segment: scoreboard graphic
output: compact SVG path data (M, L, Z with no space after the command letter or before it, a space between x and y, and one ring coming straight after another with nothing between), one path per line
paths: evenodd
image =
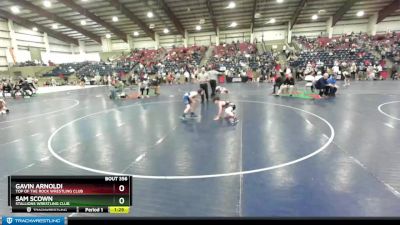
M8 176L8 203L13 213L107 213L128 213L132 204L132 178L129 176L48 176L44 177L40 176Z

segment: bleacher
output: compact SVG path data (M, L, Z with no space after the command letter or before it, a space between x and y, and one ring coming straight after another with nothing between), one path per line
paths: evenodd
M46 64L38 62L39 61L27 61L23 62L20 62L15 64L14 67L21 67L36 66L47 66Z
M217 69L225 67L228 71L233 68L234 70L239 71L241 67L249 67L254 70L258 69L260 65L259 58L256 53L257 53L257 49L255 45L247 42L241 43L235 43L219 45L214 47L213 56L209 59L207 63L208 67L217 68Z
M187 48L181 47L174 47L168 51L166 55L162 61L156 66L157 70L162 70L166 73L170 72L174 72L186 67L187 66L195 67L199 65L204 55L207 50L207 48L203 46L192 46Z
M82 62L78 63L67 63L58 65L58 66L51 71L42 75L45 77L51 77L63 75L66 76L73 74L77 71L81 69L83 67L91 63L89 62Z
M335 61L354 61L358 64L367 60L372 62L376 61L375 57L369 52L365 52L364 50L358 49L352 52L350 49L339 49L330 51L320 50L312 52L302 52L298 55L298 59L290 62L290 66L295 67L300 67L305 68L308 62L315 62L319 61L323 62L325 66L332 67Z
M78 77L79 76L83 76L92 77L96 75L103 76L114 75L112 74L117 73L118 74L122 72L125 73L129 73L134 67L137 63L135 62L128 62L118 61L116 62L110 63L100 62L96 63L92 63L86 66L77 72Z

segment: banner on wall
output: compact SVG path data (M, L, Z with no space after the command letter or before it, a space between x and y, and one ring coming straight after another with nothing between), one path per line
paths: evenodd
M31 60L35 61L36 60L40 62L42 61L41 50L40 48L34 47L30 47L29 50L31 58Z
M263 40L266 41L280 40L284 40L285 38L285 31L265 31L261 34L263 35Z
M15 54L14 49L13 47L10 47L9 50L11 56L13 60L14 64L16 64L16 58Z

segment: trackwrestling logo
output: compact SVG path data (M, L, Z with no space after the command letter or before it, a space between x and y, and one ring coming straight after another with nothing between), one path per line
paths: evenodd
M28 225L45 224L60 225L64 225L64 217L3 217L2 220L2 224L17 225Z

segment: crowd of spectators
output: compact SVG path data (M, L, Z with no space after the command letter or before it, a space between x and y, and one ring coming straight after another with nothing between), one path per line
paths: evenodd
M276 55L275 55L270 52L265 52L259 55L255 45L247 42L243 42L241 43L237 42L233 42L230 44L223 44L214 47L213 56L209 58L207 64L207 68L211 69L215 69L219 71L224 72L226 76L231 78L236 77L246 77L252 81L255 75L255 74L260 75L260 79L265 80L272 74L278 59Z
M342 80L346 78L345 74L351 74L351 79L368 79L372 80L381 79L388 79L389 75L393 79L397 79L400 71L398 59L400 59L399 46L399 33L390 32L383 35L370 36L362 33L357 34L353 33L331 38L321 37L314 39L303 37L295 37L295 39L303 48L301 52L290 54L288 58L289 65L296 68L300 71L310 71L310 66L306 65L312 65L311 68L320 67L325 67L333 70L334 66L338 66L337 75L341 75ZM386 57L393 62L392 68L387 68ZM374 56L373 51L380 54L380 58Z
M68 63L60 64L54 68L54 69L47 73L43 74L44 77L52 77L61 76L59 77L67 76L73 74L78 71L85 66L90 64L92 63L85 61L87 62L73 63Z
M14 66L16 67L20 67L35 66L47 66L46 64L40 61L36 60L32 61L33 60L28 60L28 61L16 63Z
M8 95L9 95L15 99L17 95L21 95L22 97L26 96L30 97L36 93L38 80L37 79L30 76L27 77L20 77L16 79L9 79L3 78L0 82L0 92L2 93L2 97L4 98Z

